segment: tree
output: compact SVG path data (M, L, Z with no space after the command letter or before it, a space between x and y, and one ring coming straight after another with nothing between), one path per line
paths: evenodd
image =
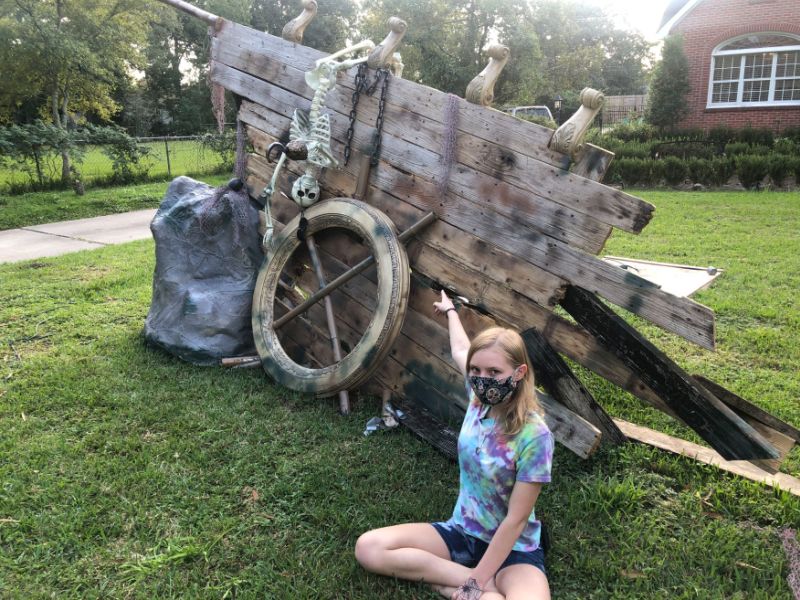
M34 103L38 114L62 129L90 115L106 121L119 109L112 96L117 83L129 77L130 69L142 66L139 50L143 45L151 5L137 0L0 0L0 78L3 82L0 111L7 121L22 105ZM62 154L62 181L70 180L70 158L66 149Z
M539 84L541 77L539 43L534 31L526 25L532 17L528 4L523 0L433 0L426 2L419 0L385 0L369 4L362 25L365 36L379 43L387 33L386 22L390 16L396 15L407 21L409 27L400 49L405 66L404 77L443 91L463 96L469 82L483 69L487 62L485 51L490 42L495 39L510 48L511 57L495 88L495 103L500 104L521 101L529 96Z
M646 118L648 122L660 128L665 129L675 127L688 113L686 98L691 88L689 77L689 68L688 61L684 52L682 37L678 36L670 36L665 40L661 58L654 71L649 96Z

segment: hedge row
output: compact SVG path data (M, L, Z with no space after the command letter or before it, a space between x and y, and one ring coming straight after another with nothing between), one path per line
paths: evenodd
M605 177L605 182L631 186L652 187L664 184L674 186L689 182L709 186L723 186L735 175L743 187L750 189L758 188L766 180L776 186L783 186L791 175L800 183L800 157L774 154L767 155L749 154L710 158L696 158L682 159L672 156L657 160L646 158L618 158L613 161Z
M591 142L603 147L608 147L602 143L612 139L626 142L675 141L703 141L722 146L731 143L739 143L751 145L759 145L772 148L778 139L788 139L796 143L800 143L800 127L792 127L784 129L778 134L767 128L756 128L748 127L737 129L725 126L719 126L706 131L702 129L692 129L674 130L666 132L642 121L616 124L610 132L603 134L598 133Z

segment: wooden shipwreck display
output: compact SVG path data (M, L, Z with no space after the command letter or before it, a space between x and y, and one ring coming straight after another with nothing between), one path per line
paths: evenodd
M430 437L430 418L448 424L460 421L465 405L463 378L450 360L446 322L431 311L440 289L462 299L461 319L470 335L497 323L523 332L541 386L547 421L559 442L583 458L593 453L601 439L616 444L657 434L611 418L593 398L562 359L563 355L689 426L714 449L712 460L747 460L762 479L775 472L780 460L800 437L800 433L713 382L686 373L605 304L610 303L707 349L714 349L714 312L688 298L671 295L652 283L597 257L614 228L639 234L653 216L653 205L600 182L614 155L582 142L585 131L602 104L601 93L585 89L578 113L555 132L490 108L493 85L509 54L501 45L490 50L490 64L468 87L466 100L400 78L402 64L395 52L407 25L393 17L388 37L363 59L356 52L331 57L301 44L303 29L316 12L315 0L305 0L303 14L285 27L282 39L212 15L179 0L161 0L208 22L211 39L211 81L233 93L252 150L247 157L247 184L251 197L270 208L261 223L266 255L254 294L253 325L259 360L273 380L292 389L340 398L341 411L347 412L347 391L359 388L382 392L404 411L406 425ZM444 425L432 442L453 455L454 439ZM782 488L798 484L794 479L775 475ZM574 321L560 316L559 305Z

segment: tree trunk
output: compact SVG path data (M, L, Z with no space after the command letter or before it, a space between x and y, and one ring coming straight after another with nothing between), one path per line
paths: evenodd
M67 124L67 118L68 96L66 88L63 91L63 101L59 108L59 103L60 93L58 75L56 74L53 78L52 84L51 103L52 116L54 124L60 128L66 130ZM62 148L61 152L62 166L61 180L63 185L68 185L71 180L71 166L69 154L66 148ZM64 18L64 7L63 0L57 0L56 5L56 9L58 21L56 27L59 31Z

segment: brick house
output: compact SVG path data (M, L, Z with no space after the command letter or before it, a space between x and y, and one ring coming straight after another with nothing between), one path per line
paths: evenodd
M690 114L680 123L680 127L709 129L721 125L739 128L747 126L771 128L776 131L800 125L800 0L672 0L665 11L659 32L660 37L676 34L682 35L685 53L689 62L691 90L687 98Z

